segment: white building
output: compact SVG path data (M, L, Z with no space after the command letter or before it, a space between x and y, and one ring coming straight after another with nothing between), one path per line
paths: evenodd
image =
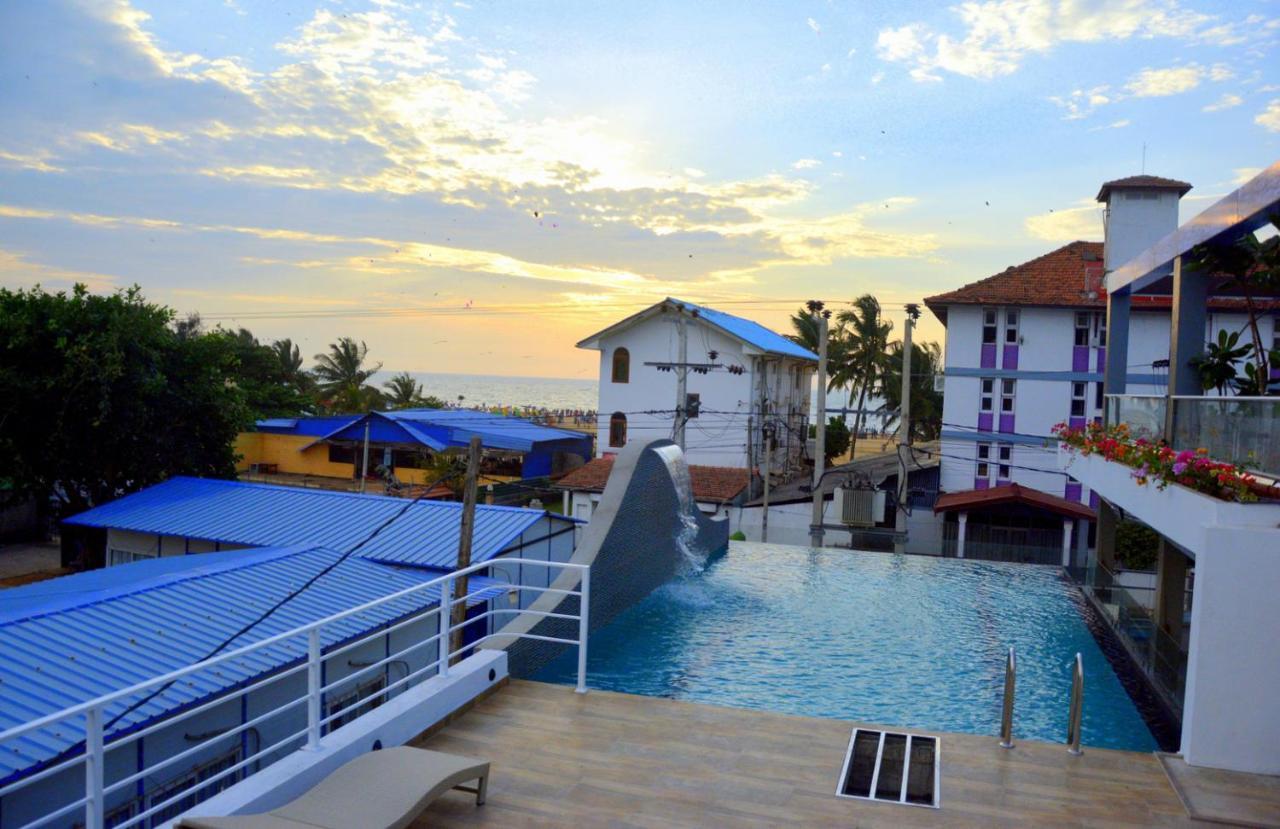
M1000 548L1037 549L1040 561L1055 561L1072 547L1079 558L1087 544L1089 527L1078 506L1096 509L1098 497L1075 479L1057 469L1051 431L1058 422L1080 425L1103 418L1103 375L1107 354L1105 273L1178 228L1178 201L1192 186L1184 182L1143 175L1105 182L1096 198L1106 206L1105 242L1077 241L995 275L924 301L947 328L939 510L946 517L947 554L963 554L966 539L969 552L1001 557ZM1164 395L1168 386L1169 298L1165 296L1135 297L1128 337L1127 384L1133 394ZM1216 336L1218 330L1239 331L1247 321L1236 300L1222 299L1211 302L1205 324L1205 340ZM1007 498L987 491L1014 483L1043 492L1052 498ZM1269 319L1264 336L1275 337L1275 320Z
M599 417L597 451L602 456L613 455L630 440L674 435L681 339L685 340L686 363L698 366L688 371L687 384L689 419L684 434L689 464L752 469L760 464L761 416L783 427L772 462L774 470L782 470L799 458L807 432L812 380L818 360L813 353L755 322L712 309L669 298L580 341L578 347L600 351Z

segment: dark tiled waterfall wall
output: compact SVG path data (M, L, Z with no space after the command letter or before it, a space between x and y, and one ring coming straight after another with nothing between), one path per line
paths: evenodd
M643 448L627 481L609 479L603 502L607 504L614 488L625 485L621 499L591 567L590 626L595 631L691 565L681 546L682 537L694 556L701 558L720 554L728 547L729 521L708 518L693 506L688 473L683 457L670 441L660 440ZM529 677L569 646L522 638L508 647L510 670L516 677ZM547 618L531 629L533 634L577 639L576 622ZM578 598L566 596L555 612L577 614ZM691 514L697 534L682 516ZM615 463L614 477L627 471ZM609 520L599 511L592 521Z

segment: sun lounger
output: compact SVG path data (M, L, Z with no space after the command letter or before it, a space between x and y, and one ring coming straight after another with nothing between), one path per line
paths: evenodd
M441 795L453 788L475 794L477 805L484 804L490 767L487 761L416 748L396 747L365 754L343 765L303 795L283 806L267 813L218 817L184 817L178 825L187 829L376 829L399 829L408 825ZM474 780L474 788L459 785Z

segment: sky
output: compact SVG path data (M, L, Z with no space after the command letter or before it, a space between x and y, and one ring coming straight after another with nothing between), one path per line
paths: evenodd
M904 304L987 276L1076 239L1102 239L1098 184L1142 171L1192 182L1182 218L1201 211L1280 156L1280 0L993 0L957 3L863 2L464 2L183 0L45 0L0 5L0 286L65 290L78 282L103 293L138 284L149 299L268 340L290 336L309 357L342 335L368 342L371 358L394 370L584 378L596 375L598 355L574 348L576 341L668 295L702 302L786 331L788 314L812 297L837 310L860 294L875 293L900 332ZM926 312L916 337L942 341L942 325Z

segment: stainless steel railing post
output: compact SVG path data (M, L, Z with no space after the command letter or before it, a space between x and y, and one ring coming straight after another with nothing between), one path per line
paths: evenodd
M1016 678L1016 659L1014 647L1009 647L1006 666L1000 737L1001 735L1000 747L1008 749L1013 748L1012 729L1014 698Z
M1083 703L1084 679L1081 653L1077 653L1074 662L1067 737L1068 751L1073 755L1082 755L1081 742L1081 727Z

